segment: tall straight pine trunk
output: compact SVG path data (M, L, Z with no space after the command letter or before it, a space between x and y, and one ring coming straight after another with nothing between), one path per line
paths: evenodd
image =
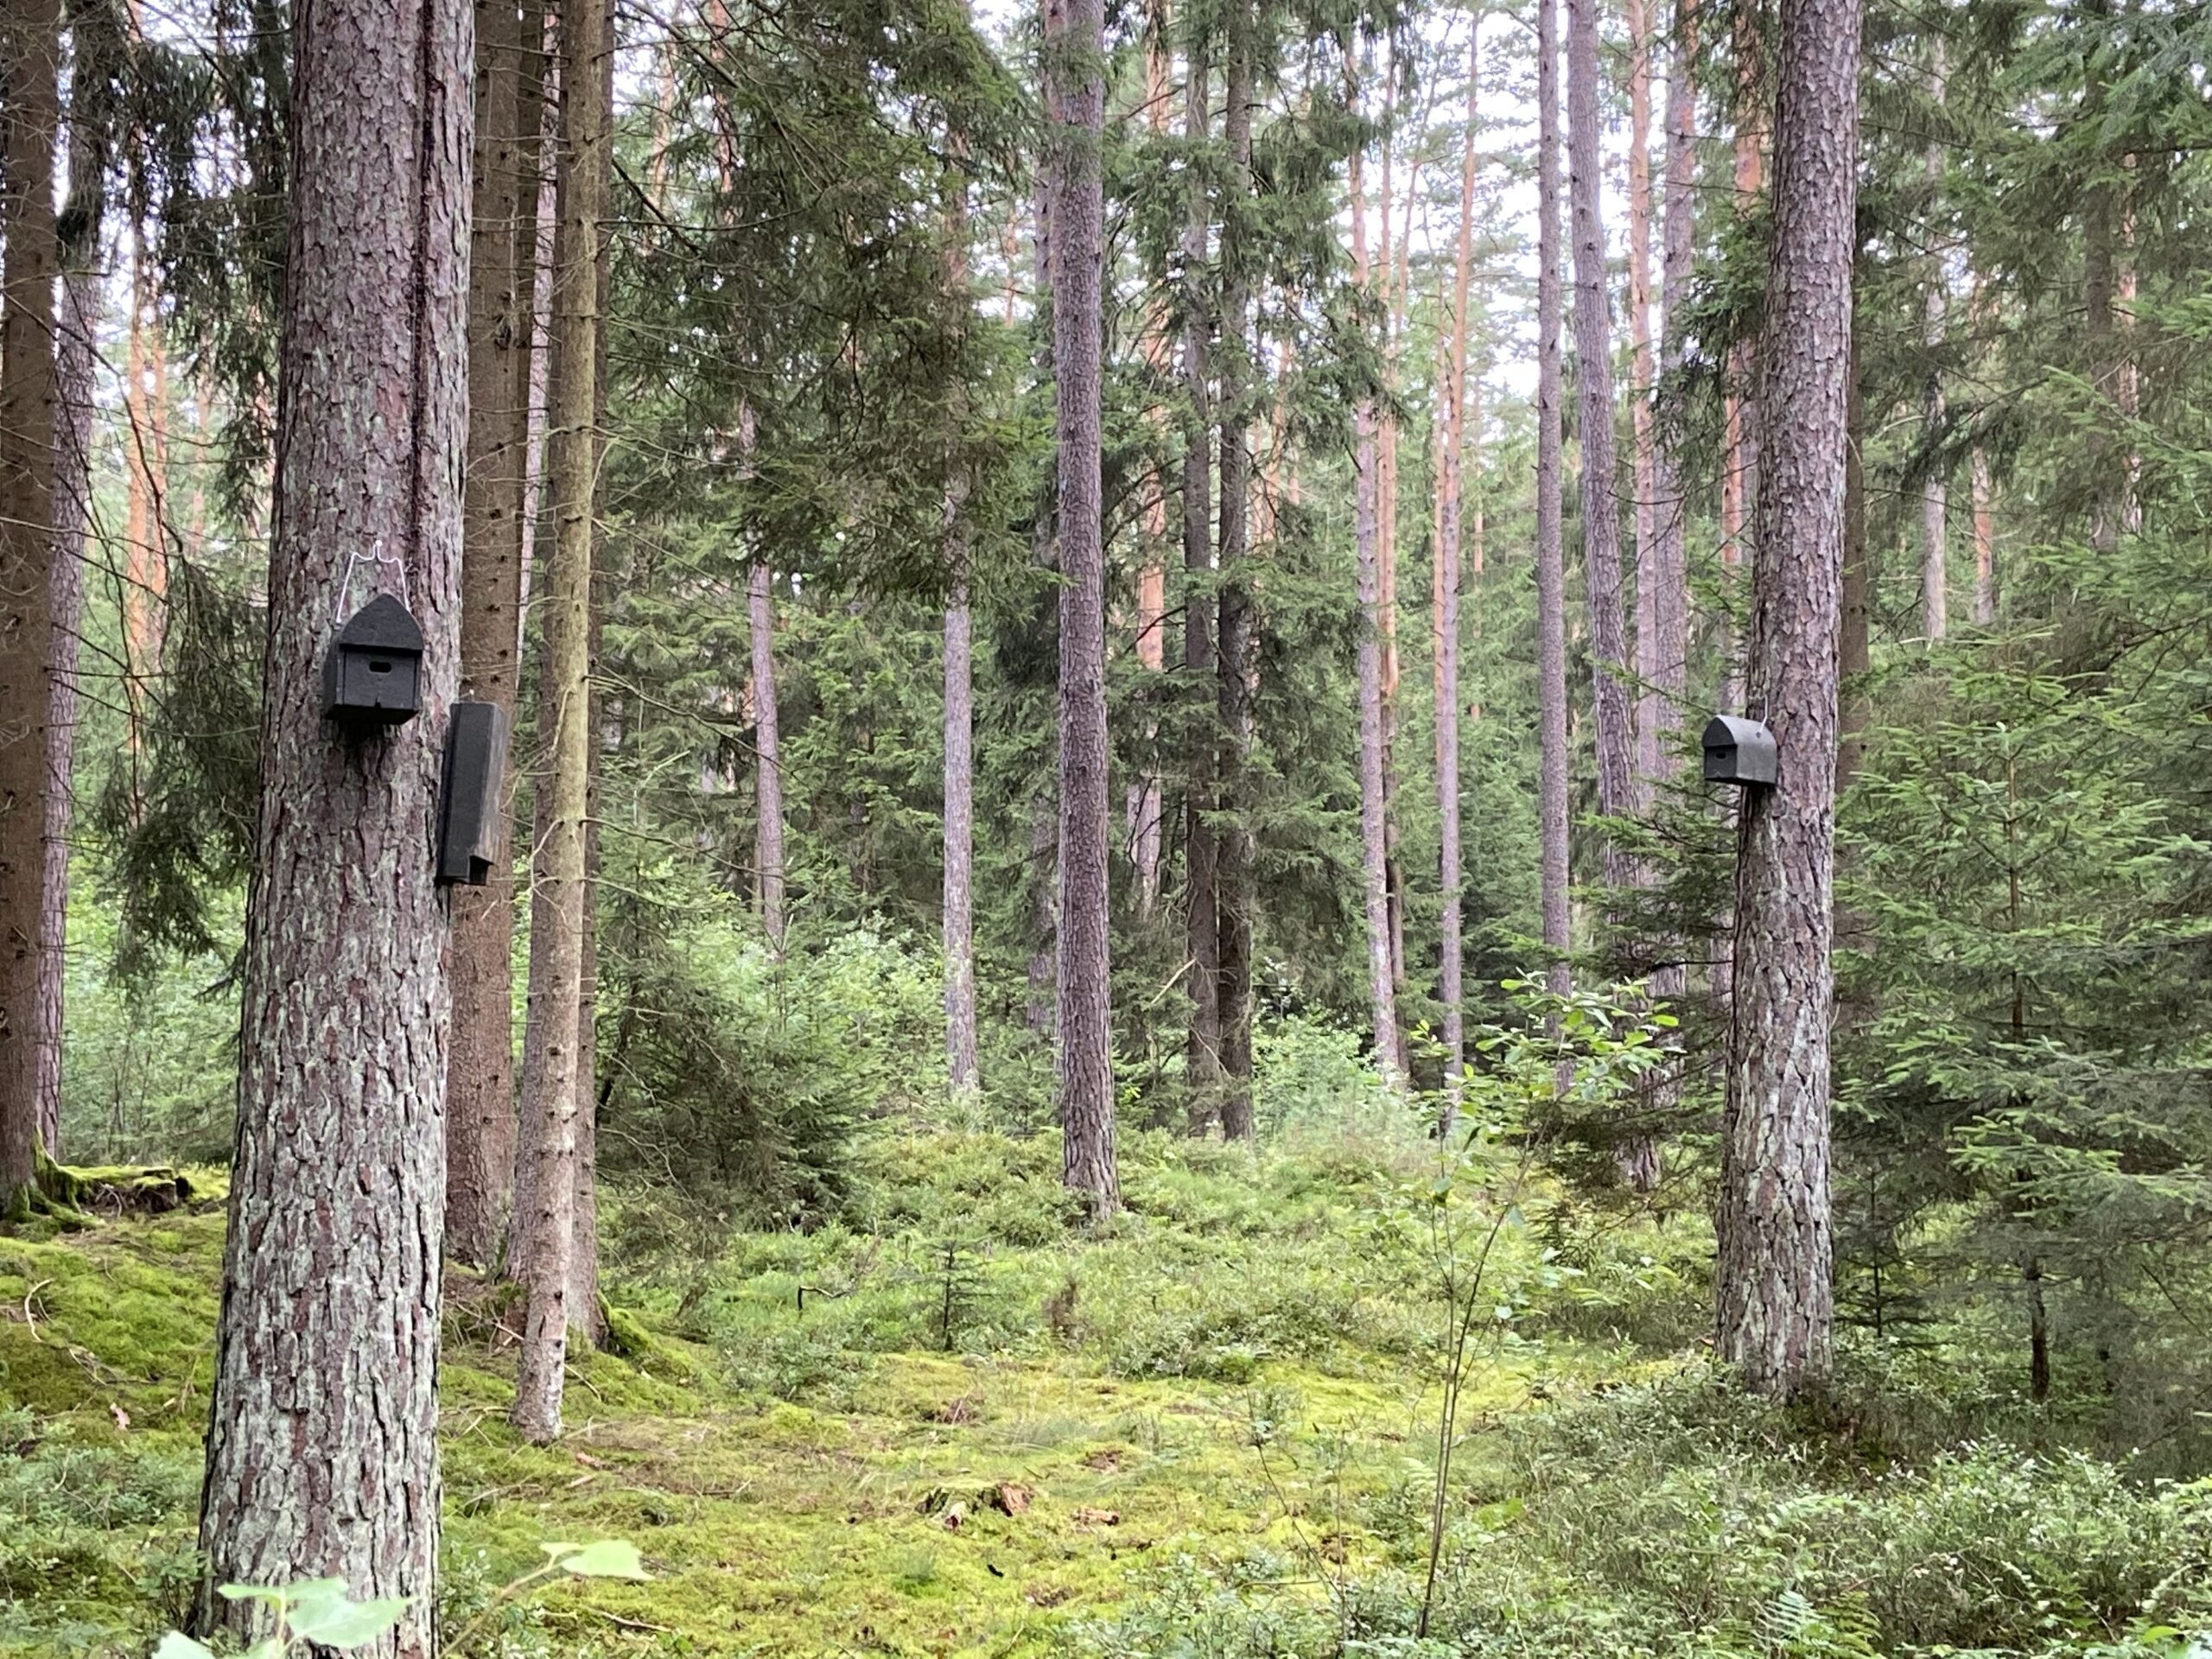
M1446 359L1446 428L1441 448L1433 584L1434 738L1440 827L1440 980L1446 1127L1461 1103L1465 1063L1462 912L1463 893L1460 770L1459 610L1465 499L1465 454L1470 429L1468 355L1478 104L1479 19L1471 25L1459 203L1448 351Z
M1574 289L1573 315L1580 384L1580 491L1586 589L1591 632L1599 810L1610 817L1632 809L1631 735L1617 487L1610 301L1600 199L1602 188L1597 0L1567 0L1570 188ZM1616 849L1608 844L1605 872L1610 884L1619 886L1627 874Z
M1944 640L1948 632L1948 480L1945 467L1936 464L1922 486L1921 544L1923 633L1930 642ZM1946 399L1937 364L1944 342L1948 307L1947 275L1940 247L1932 256L1923 297L1923 339L1929 365L1923 385L1922 414L1924 439L1939 442L1946 418ZM1929 188L1931 229L1943 176L1944 159L1942 144L1932 140L1925 148L1923 165ZM1944 94L1945 79L1940 46L1931 70L1930 97L1940 108Z
M104 278L100 263L111 110L102 60L113 49L104 30L79 25L73 43L77 62L68 115L70 184L63 221L70 229L58 250L63 270L55 352L57 408L50 604L49 715L39 947L38 1104L40 1140L48 1157L60 1158L73 761L79 698L78 672L85 591L85 545L92 509L92 444Z
M546 439L545 507L551 522L551 570L538 600L543 608L542 671L547 756L539 787L547 792L533 868L533 1034L540 1046L522 1112L536 1173L527 1184L531 1205L518 1204L515 1252L528 1300L512 1421L526 1439L547 1442L561 1433L563 1370L571 1323L580 1316L572 1301L582 1115L588 1109L578 1029L585 976L590 755L590 629L601 294L596 251L607 215L611 132L602 56L606 49L604 0L570 0L562 16L562 129L563 149L553 275L554 393Z
M1204 174L1193 168L1182 240L1182 370L1187 402L1181 486L1181 522L1185 575L1183 664L1187 683L1195 689L1210 685L1215 675L1214 543L1212 529L1209 297L1205 281L1210 213ZM1185 764L1185 923L1191 1014L1186 1059L1193 1130L1201 1130L1218 1116L1224 1074L1220 1004L1220 918L1217 846L1215 828L1217 753L1212 709L1189 721ZM1204 16L1195 6L1185 10L1186 74L1184 135L1187 144L1203 143L1211 135L1209 45Z
M5 111L5 148L0 160L0 1218L22 1209L30 1198L41 1144L41 1018L51 707L52 595L58 403L54 288L59 263L53 189L59 133L60 10L55 0L5 0L0 6L0 109Z
M1355 550L1357 597L1359 608L1357 680L1363 893L1369 972L1371 1035L1376 1065L1389 1087L1402 1088L1403 1078L1396 1015L1389 894L1386 738L1382 610L1382 486L1378 402L1373 391L1363 391L1355 407ZM1356 276L1364 284L1370 277L1361 160L1356 154L1351 161L1352 230Z
M1759 441L1753 395L1755 346L1750 340L1738 340L1730 349L1723 377L1723 449L1720 493L1721 560L1725 596L1732 602L1739 598L1739 572L1751 529L1750 515L1758 486ZM1732 9L1732 52L1734 60L1732 151L1735 210L1741 216L1753 212L1764 184L1766 79L1760 32L1761 6L1742 3ZM1732 709L1741 702L1740 655L1732 635L1725 640L1719 702ZM1725 981L1727 968L1724 960L1718 975Z
M950 581L943 640L944 845L941 922L944 958L948 1088L956 1098L973 1094L980 1084L973 911L974 782L972 632L968 573L973 531L967 512L970 480L960 451L961 434L957 418L947 429L948 470L944 512L943 551ZM964 145L957 145L947 207L947 280L957 293L967 291L969 221Z
M772 952L780 960L784 951L787 924L783 785L780 749L780 715L775 670L773 575L765 559L754 558L748 573L748 614L755 728L756 779L756 864L761 920Z
M1249 213L1252 194L1253 22L1249 0L1232 0L1226 20L1224 134L1229 171L1222 214L1223 321L1221 332L1219 651L1217 669L1223 758L1220 776L1224 813L1217 879L1222 1084L1220 1113L1224 1138L1249 1140L1253 1135L1252 975L1255 888L1250 761L1255 733L1254 689L1257 669L1255 597L1249 547L1251 474L1248 401L1251 365Z
M1060 550L1058 715L1059 874L1058 1093L1064 1141L1064 1180L1101 1220L1121 1207L1116 1156L1109 1001L1108 750L1106 722L1103 510L1101 480L1102 315L1103 247L1103 158L1105 62L1102 0L1046 0L1045 38Z
M472 18L459 0L396 7L373 0L320 0L296 18L289 124L290 226L279 361L257 852L246 910L235 1152L200 1534L206 1566L197 1623L243 1633L267 1623L266 1604L221 1600L213 1586L338 1576L353 1596L408 1599L395 1629L353 1651L381 1659L433 1654L441 1499L436 1440L449 930L431 858L448 711L457 685L461 493L467 397L464 307L469 210L466 154ZM420 714L406 723L351 739L322 716L322 660L345 617L382 593L410 609L424 635Z
M1540 900L1549 990L1564 997L1571 988L1569 891L1567 702L1566 678L1564 560L1561 516L1562 449L1558 54L1556 0L1537 0L1537 55L1539 223L1537 435L1535 480L1535 576L1538 621Z
M543 79L543 12L507 3L479 7L468 327L469 432L464 504L461 677L463 695L514 712L518 673L536 270L538 145ZM514 893L508 837L512 798L502 802L498 850L486 886L454 889L453 1020L448 1094L447 1250L454 1259L483 1268L495 1264L506 1224L518 1130L513 1055L512 960Z
M1838 640L1849 384L1860 0L1781 0L1772 235L1763 362L1762 480L1747 681L1749 709L1775 732L1780 780L1773 789L1746 793L1739 827L1734 986L1717 1227L1718 1350L1756 1389L1786 1397L1823 1382L1831 1365L1833 1313L1828 1174L1829 1040L1834 777L1838 709Z

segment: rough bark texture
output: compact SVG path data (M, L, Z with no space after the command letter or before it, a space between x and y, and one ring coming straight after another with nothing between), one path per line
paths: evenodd
M1181 526L1185 569L1183 662L1187 683L1195 690L1213 682L1215 664L1211 449L1211 408L1209 378L1209 321L1205 276L1209 216L1203 175L1194 175L1183 238L1183 376L1189 404L1182 474ZM1185 747L1185 924L1191 1015L1186 1065L1192 1095L1192 1128L1200 1131L1217 1116L1223 1076L1219 997L1220 926L1215 826L1215 735L1208 719L1192 721ZM1198 19L1186 20L1192 30L1185 94L1185 142L1202 142L1211 131L1208 56Z
M1446 423L1441 448L1433 591L1435 751L1440 828L1440 989L1446 1133L1461 1103L1465 1063L1462 918L1463 885L1460 793L1459 621L1465 451L1469 429L1468 344L1478 107L1479 22L1471 27L1458 230L1445 391Z
M166 359L154 310L151 276L142 227L134 225L130 308L123 392L124 433L125 512L122 612L125 715L135 798L139 782L136 771L143 748L146 683L159 662L162 603L165 593L167 565L161 542L167 452Z
M1948 632L1948 480L1941 465L1932 469L1922 489L1921 543L1923 632L1931 642L1943 640ZM1934 365L1943 344L1947 308L1946 282L1940 252L1928 279L1924 297L1923 336L1930 365L1923 385L1922 416L1924 438L1939 440L1946 418L1946 403L1940 376ZM1942 179L1943 156L1941 145L1931 142L1925 149L1924 168L1932 199ZM1931 91L1939 104L1943 97L1944 81L1939 58Z
M972 626L964 574L957 575L945 613L944 649L944 839L942 917L949 1086L956 1095L974 1091L980 1084L973 919L973 855L974 801ZM965 519L957 506L948 502L948 542L961 535L955 572L964 573L965 539L959 528Z
M1378 409L1374 396L1363 395L1355 408L1355 543L1357 597L1360 610L1357 670L1363 894L1370 988L1370 1025L1375 1058L1387 1084L1395 1089L1403 1082L1396 1018L1389 893L1382 629L1381 613L1381 488ZM1356 155L1351 162L1351 223L1356 276L1364 284L1370 276L1361 161Z
M1059 888L1058 1081L1065 1185L1084 1197L1094 1219L1109 1216L1121 1207L1116 1158L1109 1002L1108 762L1105 696L1104 550L1101 469L1103 56L1102 0L1047 0L1045 25L1059 527L1062 579L1059 608Z
M1586 588L1591 631L1599 810L1609 817L1633 808L1628 659L1623 609L1609 294L1600 198L1603 182L1599 114L1598 0L1569 0L1568 72L1570 187L1574 281L1574 319L1580 388L1580 493ZM1606 879L1618 885L1625 874L1609 846Z
M1055 1026L1058 942L1058 891L1057 878L1058 812L1050 791L1040 788L1033 792L1029 804L1028 871L1031 893L1033 949L1026 968L1025 1029L1050 1044Z
M1648 685L1638 712L1640 788L1647 806L1655 804L1675 765L1666 741L1681 725L1687 679L1688 637L1687 512L1678 428L1671 425L1657 433L1652 453L1651 486L1654 518L1648 568L1639 567L1638 667ZM1676 374L1681 365L1683 317L1693 274L1696 102L1694 78L1698 21L1697 0L1677 0L1668 78L1661 294L1664 319L1660 354L1662 374ZM1680 999L1687 987L1687 969L1676 941L1656 941L1650 989L1662 1002ZM1671 1066L1655 1071L1647 1103L1656 1118L1671 1106L1675 1078Z
M41 931L49 766L50 688L57 407L54 289L59 264L53 190L59 125L60 15L55 0L8 0L0 9L0 117L6 129L0 153L0 1217L14 1210L34 1180L40 1134Z
M1836 791L1840 798L1856 777L1863 755L1866 733L1871 718L1871 696L1866 678L1871 664L1872 574L1868 563L1863 452L1864 431L1863 387L1856 303L1854 300L1849 384L1847 389L1843 550L1840 570L1838 644L1839 715ZM1850 916L1838 916L1839 942L1847 943L1855 928Z
M753 562L747 583L755 732L757 813L756 850L758 888L764 931L777 957L782 957L786 929L784 815L778 695L774 667L772 576L766 562Z
M91 458L102 285L94 216L89 238L69 254L62 288L57 352L58 422L50 597L49 723L40 929L40 990L37 1084L40 1141L48 1156L59 1160L69 877L72 763L77 721L79 658L85 594L85 547L92 503Z
M1217 708L1222 728L1221 798L1224 808L1217 877L1222 1085L1219 1116L1224 1138L1249 1140L1254 1133L1252 1007L1253 908L1255 898L1249 763L1255 732L1254 695L1257 665L1254 581L1248 563L1251 462L1249 442L1249 292L1246 222L1251 199L1252 18L1247 0L1237 0L1227 15L1224 133L1230 170L1224 198L1221 252L1224 277L1221 384Z
M552 522L550 571L543 589L543 700L548 749L539 788L546 793L532 867L532 1058L522 1112L533 1174L518 1186L515 1253L528 1299L512 1421L526 1438L543 1443L560 1434L564 1362L572 1321L582 1119L588 1109L579 1026L585 979L591 746L590 652L601 294L597 254L607 205L611 132L604 67L606 12L601 0L574 0L562 16L563 147L551 301L556 371L546 442L545 508Z
M1992 473L1986 448L1976 443L1971 455L1971 484L1975 576L1973 602L1973 621L1979 626L1988 626L1994 621L1995 595L1993 493Z
M1831 1364L1833 1313L1828 1173L1828 1055L1833 978L1830 957L1840 578L1842 563L1860 21L1859 0L1783 0L1777 110L1776 175L1762 383L1762 486L1748 671L1749 708L1774 730L1779 752L1779 784L1745 797L1740 825L1732 1027L1717 1230L1718 1349L1754 1389L1786 1397L1823 1381Z
M1166 555L1169 486L1168 468L1164 463L1148 470L1143 484L1143 560L1139 572L1134 643L1138 663L1148 675L1164 676L1166 667ZM1147 767L1125 786L1129 855L1137 877L1137 906L1140 917L1150 918L1158 906L1162 876L1164 785L1157 763L1158 723L1147 717L1143 735ZM1145 117L1149 133L1156 143L1166 138L1172 114L1169 22L1166 0L1155 0L1145 8ZM1147 374L1163 388L1173 378L1167 306L1154 307L1146 317L1140 347ZM1164 440L1168 423L1166 409L1155 404L1147 423ZM1168 274L1163 268L1154 275L1164 288Z
M1656 794L1662 747L1661 641L1657 614L1662 582L1658 542L1654 365L1651 334L1651 274L1652 177L1649 149L1652 62L1651 0L1627 0L1630 60L1630 120L1628 157L1628 316L1634 491L1635 672L1638 685L1634 712L1635 804L1647 810Z
M1758 443L1753 395L1755 351L1751 341L1740 339L1732 346L1724 374L1724 429L1720 496L1721 556L1725 589L1732 600L1737 594L1758 486ZM1736 73L1733 119L1735 211L1740 215L1754 212L1764 182L1765 73L1759 29L1760 6L1745 3L1732 8L1732 48ZM1719 703L1732 710L1740 703L1741 684L1736 641L1725 639Z
M1540 771L1540 883L1543 939L1547 949L1548 988L1563 996L1571 988L1569 947L1568 774L1561 486L1563 432L1561 402L1557 32L1555 0L1537 0L1537 54L1539 219L1537 443L1535 489Z
M459 0L397 7L377 0L317 0L294 22L288 279L281 329L257 849L246 916L235 1157L200 1536L207 1564L197 1622L243 1630L266 1618L260 1604L221 1602L212 1586L340 1576L354 1596L410 1599L395 1630L353 1651L380 1659L433 1654L441 1497L436 1444L448 927L432 862L446 715L457 683L461 495L466 404L464 308L468 215L467 94L472 19ZM423 626L422 713L406 724L349 741L321 712L322 657L343 620L379 591L397 595Z
M478 0L468 358L470 416L464 507L461 677L463 695L515 710L536 258L542 16L497 0ZM448 1094L447 1254L480 1268L495 1263L505 1226L517 1138L512 994L513 880L506 831L512 817L510 794L488 884L454 889L453 1018Z

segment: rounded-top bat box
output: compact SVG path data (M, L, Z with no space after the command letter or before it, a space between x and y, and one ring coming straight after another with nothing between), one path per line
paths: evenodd
M1703 779L1745 786L1773 786L1779 777L1777 741L1764 722L1747 718L1717 714L1702 732Z
M358 733L404 723L420 712L423 634L408 610L393 596L381 594L346 621L329 649L324 664L323 690L324 714L348 730Z

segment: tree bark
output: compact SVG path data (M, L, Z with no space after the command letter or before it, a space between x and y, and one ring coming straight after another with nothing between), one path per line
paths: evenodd
M1580 490L1585 571L1592 652L1599 806L1608 817L1626 813L1634 806L1627 652L1623 609L1609 294L1600 200L1602 174L1599 114L1598 0L1567 0L1570 181L1575 292L1574 322L1580 382ZM1605 863L1608 883L1621 886L1627 875L1616 850L1609 844Z
M774 664L772 577L767 563L757 557L751 566L748 581L748 607L755 728L757 815L755 850L762 925L774 957L782 960L786 928L784 807L780 753L779 702Z
M1027 993L1024 1017L1025 1029L1048 1044L1052 1043L1057 1008L1058 912L1057 853L1058 844L1058 810L1050 791L1039 787L1030 797L1028 866L1032 898L1033 947L1027 966Z
M49 723L39 948L38 1105L40 1140L48 1157L60 1160L73 762L79 696L78 672L85 589L85 546L92 503L92 452L104 275L99 267L111 114L105 94L100 31L82 26L75 31L76 69L69 112L70 184L58 253L64 272L55 352L57 407L53 559L50 577Z
M1223 308L1221 385L1217 703L1224 745L1220 785L1224 814L1217 879L1222 1084L1220 1114L1224 1138L1249 1141L1253 1135L1252 954L1255 885L1249 763L1255 732L1254 690L1257 664L1254 592L1248 561L1251 463L1248 436L1249 282L1247 218L1251 198L1253 25L1249 0L1232 0L1226 19L1224 136L1229 165L1222 222Z
M968 580L972 531L966 511L969 478L959 454L961 435L957 423L947 433L950 464L944 505L944 552L950 582L944 625L943 666L944 837L942 916L948 1089L955 1099L971 1096L980 1086L973 908L974 788L972 628ZM968 185L964 172L954 175L948 211L947 280L957 291L967 289Z
M1933 466L1922 493L1921 539L1923 632L1930 642L1941 641L1948 636L1948 480L1941 466ZM1924 293L1923 341L1929 359L1923 391L1923 436L1930 442L1939 440L1946 417L1945 397L1936 362L1943 343L1947 306L1945 274L1940 252L1935 257ZM1942 145L1931 142L1924 151L1924 169L1929 189L1931 224L1935 200L1944 173ZM1944 78L1940 56L1933 72L1932 97L1940 104L1944 93Z
M1994 621L1995 592L1993 508L1993 490L1992 473L1986 448L1977 442L1971 455L1972 506L1975 573L1972 617L1976 626L1987 626Z
M1734 985L1717 1233L1718 1350L1757 1390L1786 1397L1825 1382L1831 1363L1833 1314L1828 1176L1829 1039L1838 645L1856 181L1860 0L1782 0L1775 180L1763 368L1761 531L1757 543L1748 673L1749 706L1776 734L1780 779L1773 789L1745 792L1739 830Z
M440 1492L436 1440L449 929L431 857L448 709L457 686L461 505L467 399L464 302L468 223L467 102L472 19L459 0L397 8L365 0L326 0L295 19L289 128L290 232L281 329L257 849L245 916L237 1138L199 1541L207 1560L196 1622L244 1635L267 1623L265 1604L222 1602L213 1586L341 1577L353 1596L409 1599L394 1630L353 1651L377 1659L426 1659L435 1651ZM342 620L378 592L396 594L423 627L422 713L407 724L347 740L321 714L323 656Z
M538 10L478 0L474 194L469 296L470 425L464 504L461 677L464 695L515 711L535 285L543 18ZM501 810L499 844L486 885L454 889L453 1021L448 1089L447 1251L453 1259L482 1268L495 1264L506 1223L517 1137L512 1019L513 878L506 834L513 814L511 791Z
M1738 594L1751 509L1757 494L1759 459L1754 382L1755 349L1750 340L1739 340L1732 346L1724 373L1723 458L1720 497L1722 577L1726 594ZM1764 185L1765 75L1760 33L1761 5L1745 3L1732 9L1732 45L1736 69L1733 141L1735 210L1740 215L1753 212ZM1732 631L1724 642L1720 703L1732 709L1740 703L1741 683L1738 647Z
M1471 23L1458 230L1444 391L1446 428L1441 448L1433 583L1435 761L1440 821L1440 993L1444 1067L1444 1133L1448 1135L1462 1101L1465 1059L1462 914L1463 892L1460 782L1459 600L1465 453L1469 427L1468 347L1478 111L1479 19Z
M1847 391L1842 565L1840 569L1838 655L1839 693L1839 731L1836 791L1839 799L1856 779L1872 709L1866 677L1871 667L1872 573L1868 564L1863 456L1864 420L1860 338L1854 296L1849 380ZM1847 944L1854 928L1852 917L1840 917L1837 931Z
M1537 0L1537 54L1539 219L1537 440L1535 493L1540 766L1540 886L1543 940L1548 950L1548 988L1562 997L1571 990L1568 820L1568 775L1561 482L1563 436L1560 349L1559 119L1556 0Z
M1388 1088L1402 1087L1403 1071L1396 1018L1389 892L1381 566L1381 491L1378 403L1373 391L1363 391L1355 407L1355 543L1357 598L1360 611L1357 665L1363 893L1370 978L1371 1034L1376 1062ZM1351 225L1357 279L1364 285L1370 278L1360 156L1351 158Z
M543 698L547 715L546 804L533 863L533 969L532 1037L543 1036L522 1110L537 1170L527 1184L532 1208L524 1211L518 1181L516 1248L528 1303L512 1421L528 1440L544 1444L561 1433L563 1370L570 1327L583 1312L572 1305L583 1116L588 1109L579 1027L586 970L591 752L590 658L601 303L598 248L607 219L612 137L605 68L607 13L602 0L573 0L562 16L562 89L564 147L551 304L556 365L544 482L547 510L553 522L551 570L543 589Z
M59 136L60 12L55 0L8 0L0 8L0 110L5 112L4 150L0 156L0 1218L28 1203L41 1138L41 1020L45 959L41 948L52 719L53 585L59 402L54 291L59 260L53 189Z
M1101 459L1103 84L1103 16L1101 0L1046 0L1045 27L1059 525L1062 582L1059 606L1059 891L1058 1077L1065 1185L1083 1197L1094 1220L1109 1217L1121 1207L1116 1157L1109 1001L1108 765L1104 676L1104 562Z
M1134 643L1138 663L1147 674L1164 677L1166 667L1166 562L1169 485L1165 462L1147 474L1143 487L1143 556L1139 575ZM1138 915L1149 919L1159 904L1162 874L1164 787L1155 759L1158 721L1147 718L1145 732L1147 768L1126 786L1128 847L1137 878ZM1149 136L1156 144L1165 139L1170 124L1172 65L1166 0L1154 0L1145 7L1145 117ZM1160 304L1147 312L1140 346L1147 375L1163 387L1172 378L1168 308ZM1164 435L1166 411L1156 405L1149 412L1151 429ZM1164 269L1154 274L1164 288L1170 274Z
M1635 668L1638 684L1633 721L1636 784L1632 793L1637 810L1648 810L1656 798L1662 748L1662 644L1658 617L1662 558L1658 544L1655 377L1651 332L1651 259L1652 181L1648 138L1651 116L1652 0L1627 0L1630 60L1630 121L1628 158L1628 318L1630 348L1632 473L1634 481Z
M1649 568L1639 570L1638 664L1647 688L1638 715L1641 791L1647 808L1654 805L1675 764L1664 740L1679 727L1687 682L1688 634L1687 512L1678 426L1656 433L1651 458L1652 528ZM1693 276L1696 106L1694 67L1697 48L1698 0L1677 0L1668 77L1661 295L1664 320L1660 353L1662 376L1678 375L1682 364L1684 317ZM1687 970L1675 940L1657 941L1650 983L1655 998L1663 1003L1681 999L1687 988ZM1671 1063L1655 1071L1646 1102L1656 1122L1672 1106L1676 1076Z
M1182 474L1181 527L1185 570L1183 666L1194 695L1215 677L1214 553L1211 464L1211 401L1209 376L1209 307L1205 276L1210 217L1204 174L1194 168L1183 239L1183 375L1188 403ZM1216 740L1210 716L1192 720L1185 741L1185 924L1192 1009L1186 1059L1192 1129L1200 1132L1218 1116L1224 1075L1220 1005L1220 917L1217 849L1215 831ZM1210 74L1205 20L1189 7L1185 127L1185 143L1203 143L1211 134Z

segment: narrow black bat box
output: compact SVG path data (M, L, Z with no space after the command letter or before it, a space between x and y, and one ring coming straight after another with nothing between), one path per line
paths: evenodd
M1750 718L1718 715L1711 720L1702 734L1704 780L1746 786L1772 786L1778 779L1777 743L1764 723Z
M505 709L493 702L463 700L452 704L445 756L437 879L445 883L481 887L488 882L498 859L503 785L509 745L508 717Z
M330 647L324 664L323 694L324 715L358 732L403 723L420 713L423 636L415 620L396 598L382 594L347 620Z

